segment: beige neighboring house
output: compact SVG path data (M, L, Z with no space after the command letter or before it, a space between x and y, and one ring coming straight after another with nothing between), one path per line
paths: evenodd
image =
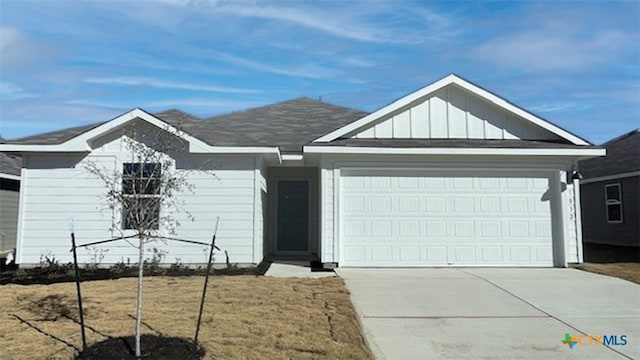
M20 176L22 161L20 156L6 154L0 152L0 256L4 258L7 252L11 252L16 248L17 230L19 203Z

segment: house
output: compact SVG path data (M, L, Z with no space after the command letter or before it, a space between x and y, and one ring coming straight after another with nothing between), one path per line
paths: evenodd
M316 255L324 265L352 267L489 266L561 266L582 261L579 212L573 178L579 160L606 154L604 150L460 77L452 74L369 114L315 100L302 98L201 120L175 110L152 114L137 108L107 122L24 138L0 146L0 151L21 154L24 158L17 259L20 264L35 264L44 252L62 261L70 261L68 220L73 218L77 239L81 243L129 233L125 228L115 234L108 231L113 223L122 228L120 209L105 209L98 203L105 186L82 167L89 160L115 170L123 168L131 156L122 150L122 138L135 127L137 135L156 128L172 133L188 146L176 158L176 171L189 170L195 194L180 195L197 221L191 222L176 213L181 223L177 237L206 241L210 239L216 217L221 217L216 241L234 263L259 263L267 256ZM166 253L165 262L204 263L207 255L196 246L170 243L159 244ZM113 244L104 255L104 264L135 259L136 250L125 244ZM88 261L91 254L81 254L80 261ZM225 261L218 252L215 261ZM179 126L186 134L175 132Z
M581 201L584 221L582 225L583 239L585 244L613 245L620 247L635 247L630 252L637 258L640 251L640 128L622 135L601 145L608 151L606 157L596 158L580 161L579 166L583 179L580 183Z
M20 176L22 160L19 156L11 155L0 153L0 257L3 258L16 247L17 223L20 185ZM0 137L0 144L4 141Z

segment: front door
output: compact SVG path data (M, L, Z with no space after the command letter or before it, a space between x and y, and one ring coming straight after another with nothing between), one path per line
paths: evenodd
M295 180L297 181L281 180L278 184L277 221L277 252L308 253L309 249L309 185L308 181Z

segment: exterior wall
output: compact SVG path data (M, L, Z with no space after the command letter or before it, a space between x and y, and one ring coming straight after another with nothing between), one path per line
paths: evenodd
M488 103L484 100L454 85L450 85L435 93L430 97L413 104L408 108L403 109L387 118L383 119L370 128L352 135L352 138L361 138L365 139L378 138L388 139L393 138L426 138L439 139L443 138L460 139L557 139L557 136L529 124L516 116Z
M618 246L640 246L640 177L636 176L613 180L581 184L582 224L583 239L585 243L617 245ZM611 224L607 222L605 198L605 185L621 183L623 218L623 223Z
M2 188L0 190L0 251L12 249L16 247L17 226L18 222L19 197L19 193L20 192ZM6 181L17 182L19 187L19 181L15 180L4 180Z
M514 171L531 170L551 171L555 174L552 178L551 187L545 195L554 199L552 208L553 232L554 266L562 267L569 263L582 261L582 249L580 245L579 218L575 208L573 185L566 182L566 171L571 168L571 159L562 159L554 160L534 157L525 159L514 157L502 157L475 159L468 157L462 158L454 156L442 157L424 157L416 156L392 157L384 157L326 156L321 159L321 192L320 196L321 212L321 262L338 262L340 258L340 248L339 244L340 224L339 213L340 189L339 184L341 168L367 168L446 169L513 169Z
M108 209L103 200L107 190L103 182L87 172L84 165L92 160L107 170L121 169L123 162L131 161L131 155L124 151L119 138L103 144L87 156L55 154L31 154L26 157L26 167L23 171L23 194L17 256L18 264L37 264L43 256L53 256L61 262L71 262L69 224L72 218L77 242L81 244L131 234L130 230L120 231L120 209ZM186 191L176 195L183 208L191 214L195 221L191 221L185 212L180 212L175 209L162 209L163 214L173 210L175 219L180 223L176 235L160 228L160 235L189 239L209 243L213 234L216 218L220 217L216 243L222 250L228 251L230 263L254 263L263 256L256 244L256 235L260 235L261 220L255 218L261 214L261 204L256 189L263 187L260 172L256 170L257 159L252 156L219 156L184 154L173 155L177 173L183 173L193 187L193 192ZM174 242L157 242L147 245L147 257L151 257L153 247L166 251L163 262L174 263L178 259L183 263L206 263L208 254L205 247ZM137 250L122 240L78 252L80 262L92 262L92 253L105 255L101 262L106 264L137 259ZM215 262L225 262L224 252L215 252Z

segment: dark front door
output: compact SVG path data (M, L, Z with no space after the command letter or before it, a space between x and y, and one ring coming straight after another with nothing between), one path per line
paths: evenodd
M309 185L308 181L279 181L278 186L278 196L277 213L278 217L277 232L277 251L286 252L308 252L309 248Z

